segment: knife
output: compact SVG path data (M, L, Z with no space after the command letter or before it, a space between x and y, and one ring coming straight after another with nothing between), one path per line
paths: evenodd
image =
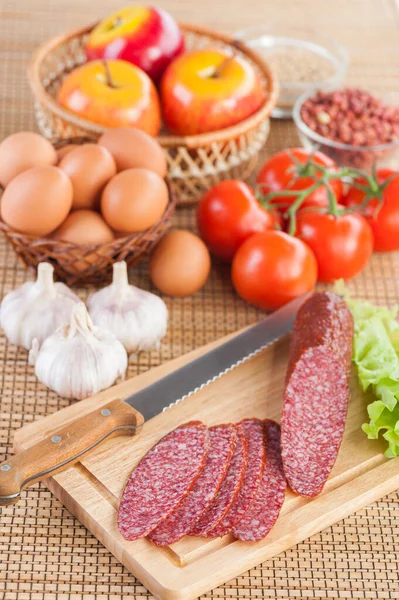
M55 432L33 446L10 458L0 466L0 507L16 503L19 499L23 490L33 484L68 468L77 462L106 439L118 435L137 434L141 429L144 422L195 393L254 356L291 330L299 307L311 294L307 294L294 300L253 326L221 345L125 399L115 399L106 405L76 420Z

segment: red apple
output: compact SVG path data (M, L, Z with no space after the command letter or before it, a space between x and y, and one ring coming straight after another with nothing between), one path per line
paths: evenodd
M219 49L205 49L191 52L177 58L168 67L161 80L161 99L165 124L170 131L179 135L191 135L218 130L231 126L247 118L259 109L264 102L265 94L261 81L255 70L247 60L237 55L231 55Z
M184 41L182 33L177 23L169 13L159 8L147 6L134 5L121 9L98 24L92 31L86 45L86 53L88 60L107 58L108 59L123 59L136 65L148 74L156 83L170 62L184 51Z
M81 66L72 71L64 80L58 93L58 100L61 105L84 119L109 127L133 126L144 131L153 136L158 134L161 122L160 102L154 83L143 71L132 64L122 60L106 60L102 61L92 61Z

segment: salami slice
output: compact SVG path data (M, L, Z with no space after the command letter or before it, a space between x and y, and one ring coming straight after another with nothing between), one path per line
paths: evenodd
M263 539L269 532L275 523L279 514L285 498L286 481L284 475L281 455L280 438L280 428L278 424L270 420L265 420L264 424L267 440L267 459L260 484L254 497L243 517L236 526L232 530L234 536L238 539L242 541L254 542Z
M134 540L147 535L164 519L172 512L189 492L194 484L204 465L209 447L209 433L207 427L199 421L193 421L179 427L165 436L146 454L133 471L125 487L120 503L118 515L118 523L119 529L124 538L128 540Z
M227 473L236 443L237 430L234 425L229 424L209 428L210 440L210 446L205 465L200 475L189 493L172 513L157 526L149 535L150 540L159 546L169 545L177 541L189 532L215 497Z
M292 490L305 497L313 497L321 492L336 460L344 432L349 396L349 381L352 351L353 323L352 315L344 301L332 293L325 292L313 295L299 310L294 327L291 342L281 426L282 452L285 474Z
M266 447L267 441L265 428L263 422L258 419L247 419L236 425L243 431L248 447L248 460L242 486L235 500L227 513L217 526L207 533L207 537L222 537L231 531L234 526L242 519L247 509L255 495L261 480L266 461Z
M215 498L192 529L190 534L196 536L206 536L208 532L214 528L223 518L235 500L241 487L245 473L248 456L247 449L247 443L244 435L241 429L237 427L237 441L227 474Z

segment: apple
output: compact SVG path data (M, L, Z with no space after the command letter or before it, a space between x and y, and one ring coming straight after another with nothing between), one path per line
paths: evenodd
M203 49L184 54L173 61L166 70L161 81L161 100L165 124L170 131L179 135L193 135L222 129L233 125L245 119L257 111L264 102L265 94L260 78L250 63L244 58L235 54L229 54L225 51L216 49Z
M159 97L153 82L143 71L132 64L122 60L99 60L87 63L73 70L62 83L58 93L58 101L65 108L82 118L107 127L114 127L133 126L155 137L159 132L161 121L161 115Z
M170 62L184 51L184 40L179 25L169 13L159 8L148 6L135 5L123 8L99 23L92 31L86 44L86 53L88 60L99 59L121 59L131 62L147 73L157 83Z

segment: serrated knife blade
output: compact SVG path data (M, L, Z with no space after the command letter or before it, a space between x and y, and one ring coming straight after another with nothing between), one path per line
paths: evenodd
M145 420L153 417L195 393L246 361L286 334L292 329L298 309L310 294L308 294L293 301L250 328L163 378L125 399L117 398L74 420L53 432L43 439L0 465L0 505L7 505L18 501L22 490L36 482L60 472L78 462L105 440L112 436L129 434L134 435L140 431Z
M275 341L289 332L292 328L298 309L311 294L307 294L290 302L261 321L230 340L203 355L131 396L123 400L141 413L147 421L167 409L175 405L221 377L254 356Z

